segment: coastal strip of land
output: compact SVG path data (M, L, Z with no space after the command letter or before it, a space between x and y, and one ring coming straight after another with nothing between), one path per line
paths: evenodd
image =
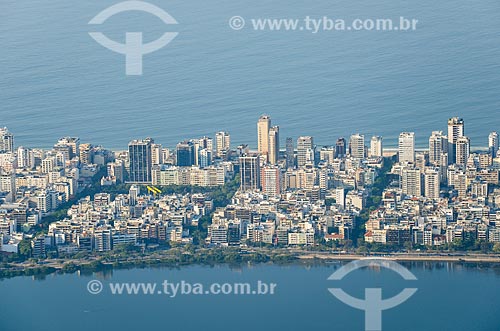
M287 265L301 264L310 265L327 265L333 263L340 263L369 258L382 258L399 262L459 263L476 264L493 267L500 266L500 255L496 254L440 253L381 253L357 254L346 252L326 252L280 249L254 248L241 253L236 249L215 250L201 249L194 252L156 252L146 256L142 255L136 255L118 258L104 258L97 256L88 257L84 259L52 259L33 262L12 263L0 269L0 278L9 278L19 276L47 275L53 273L72 273L78 271L90 273L108 269L123 269L153 267L171 267L175 268L193 265L233 265L264 264Z
M385 258L390 260L399 261L416 262L420 261L425 262L459 262L482 263L500 263L500 256L496 255L478 254L457 255L449 254L436 255L432 254L374 254L370 255L348 254L329 253L317 252L313 252L309 253L303 253L297 256L299 259L304 260L318 259L324 261L350 261L369 258Z

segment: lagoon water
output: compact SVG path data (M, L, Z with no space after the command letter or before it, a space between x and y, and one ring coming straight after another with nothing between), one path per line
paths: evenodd
M281 128L281 138L312 134L318 144L333 144L337 137L359 132L384 136L387 146L394 146L399 132L409 130L416 131L418 146L424 146L432 130L445 130L447 118L458 115L466 119L466 134L470 136L474 146L486 146L488 131L500 130L500 4L499 0L420 0L356 0L282 0L272 1L210 0L151 0L176 18L180 25L166 27L160 20L146 13L124 13L114 16L97 28L86 25L99 11L119 1L112 0L66 1L3 1L0 12L0 33L2 44L0 55L0 126L8 126L16 135L18 145L50 147L60 136L70 135L111 148L124 148L130 139L151 136L166 146L174 146L181 139L213 134L219 130L230 130L234 144L245 143L256 146L256 120L261 113L268 113ZM308 15L316 19L325 16L335 19L391 18L397 20L402 16L420 20L416 31L407 32L353 31L321 31L316 34L306 31L258 32L248 27L251 18L303 18ZM147 42L156 39L166 30L179 32L179 36L164 49L145 56L143 76L136 77L124 75L124 56L105 49L90 38L87 32L99 30L112 39L123 42L126 31L142 31ZM230 30L227 20L236 14L247 19L247 27L240 31Z
M405 281L392 271L372 269L361 269L348 275L341 281L326 280L340 265L308 267L300 266L257 266L232 269L226 266L212 267L192 266L179 269L142 269L120 270L105 274L83 275L49 275L43 280L21 277L0 281L0 329L6 331L23 331L32 329L57 331L118 330L218 330L222 331L237 330L249 331L296 330L364 330L364 313L344 305L328 292L328 288L339 287L351 295L363 299L365 288L382 288L384 298L392 297L407 287L415 287L419 290L407 302L383 313L383 331L439 331L443 330L466 331L497 331L500 327L500 268L484 268L448 263L415 263L406 265L416 277L417 281ZM275 295L177 295L174 299L164 295L111 295L108 284L112 282L146 282L161 284L165 279L171 283L184 281L208 286L213 283L234 283L247 282L254 285L259 281L277 284ZM95 296L87 292L87 283L95 278L104 284L104 290Z

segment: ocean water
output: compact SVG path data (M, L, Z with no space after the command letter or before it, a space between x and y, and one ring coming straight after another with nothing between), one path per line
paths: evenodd
M159 19L146 13L132 12L115 15L98 28L110 38L122 43L126 32L142 31L147 42L156 39L166 30L179 32L179 36L165 48L144 57L144 76L125 76L124 71L124 56L105 49L90 38L88 32L97 30L87 24L98 12L117 2L108 0L68 1L3 1L0 12L0 126L8 126L16 135L17 145L51 147L57 138L67 135L79 136L81 140L113 148L124 148L130 139L150 136L166 146L173 146L182 139L213 134L219 130L229 130L234 144L247 143L256 147L256 120L261 113L271 114L274 124L280 124L283 143L286 136L313 135L317 144L333 144L337 137L357 133L384 135L386 146L395 146L399 131L416 131L418 146L424 146L432 130L446 130L446 119L452 116L462 116L466 121L466 134L471 137L473 146L486 146L488 131L500 130L500 2L496 0L424 0L418 1L286 0L269 1L211 0L151 0L174 16L180 25L166 27ZM302 18L306 16L351 19L408 17L420 20L417 31L397 32L367 31L322 31L316 34L305 31L253 31L250 27L236 32L229 28L228 19L235 15L250 18Z
M21 277L0 281L0 329L6 331L23 331L31 329L60 331L67 330L81 331L92 330L222 330L264 331L279 330L336 330L349 331L364 330L364 312L345 305L330 294L328 288L341 287L347 294L363 299L365 288L381 288L384 299L392 297L407 287L418 288L417 292L406 302L382 313L382 327L384 331L438 331L443 330L466 331L498 331L500 326L499 304L500 282L500 270L446 263L428 264L417 263L412 265L406 265L416 277L416 281L404 281L396 273L382 269L361 269L348 275L341 281L327 281L328 277L341 265L314 267L292 266L285 267L271 266L246 267L231 269L225 266L213 267L192 266L179 269L143 269L121 270L110 273L90 275L49 275L43 280ZM204 290L213 283L248 283L254 286L260 281L277 284L274 295L179 295L172 297L158 294L112 295L108 285L113 282L142 282L156 284L160 289L164 280L173 283L184 281L193 284L198 283L203 284ZM93 280L99 280L105 287L100 294L92 295L87 290L87 284Z

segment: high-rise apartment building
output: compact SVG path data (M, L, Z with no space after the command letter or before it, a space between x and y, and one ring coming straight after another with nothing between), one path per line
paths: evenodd
M338 138L335 147L335 158L342 158L346 156L347 152L347 143L345 138L341 137L342 138Z
M346 193L344 188L342 187L335 189L335 196L336 204L342 207L343 208L345 208L345 203Z
M18 168L23 169L28 168L26 169L30 169L34 168L35 164L35 159L33 151L31 149L20 146L17 150L17 164Z
M464 166L466 165L470 154L470 138L464 136L460 136L462 137L457 138L455 145L456 156L456 160L455 163L459 165Z
M328 164L333 164L335 157L335 147L331 146L323 146L320 150L320 160L325 162Z
M134 185L132 185L129 190L129 205L132 206L136 205L138 198L140 195L140 186Z
M438 170L436 169L428 169L425 171L424 178L424 193L426 198L434 199L438 199L439 198L440 188L440 175Z
M64 158L64 160L71 160L73 156L71 146L65 144L57 143L58 144L54 145L53 149L57 156L58 155L62 155L61 159ZM60 166L64 166L64 163L63 165Z
M200 158L199 160L201 150L208 150L204 153L207 153L207 151L210 151L209 155L212 157L212 155L211 151L213 150L213 139L205 136L199 139L195 139L191 140L192 145L193 143L194 149L194 165L200 166ZM213 160L210 160L210 164L211 162Z
M456 163L456 143L458 138L464 136L464 120L461 118L455 117L448 120L448 156L450 164Z
M207 148L203 148L205 149L200 149L198 152L198 164L197 164L200 168L204 168L210 166L212 163L212 150Z
M178 166L190 166L195 165L196 160L195 155L195 147L192 141L185 141L177 144L176 149L176 162Z
M311 156L312 154L312 161L314 161L314 148L313 137L309 136L302 136L298 138L297 143L297 166L300 167L306 165L307 162L311 160Z
M261 188L262 192L271 196L279 196L280 194L281 183L280 176L281 175L279 167L271 165L269 166L265 166L261 168L261 173L260 177L261 181Z
M439 167L440 175L441 182L446 183L448 180L448 168L449 164L448 159L448 153L443 153L441 156L441 163Z
M59 139L57 143L54 147L55 150L61 149L64 153L68 160L72 159L74 157L79 156L80 139L77 137L64 137L60 139ZM69 148L66 156L65 148Z
M221 131L216 133L216 157L223 157L230 149L230 134L227 132Z
M441 164L442 155L445 153L448 153L448 143L447 138L442 131L433 131L429 139L429 163L436 166L440 166Z
M4 128L0 128L0 152L14 152L14 136L5 126Z
M488 137L489 142L488 146L489 146L490 153L494 159L497 156L498 152L500 146L499 145L500 140L499 139L499 134L496 132L491 132L489 135L489 139Z
M286 140L286 164L287 168L292 168L296 165L295 164L294 147L293 138L289 137L287 137Z
M370 156L373 157L382 157L383 155L383 146L382 137L378 136L374 136L371 138L370 145Z
M42 160L41 165L41 169L42 173L47 174L53 171L57 167L56 158L52 156L50 157L48 157Z
M163 164L163 160L162 145L160 144L152 144L152 165L159 165Z
M15 173L11 172L13 173L0 175L0 192L7 192L8 194L6 198L7 202L15 202L16 198L16 188Z
M355 134L350 137L350 156L356 159L361 159L365 158L365 139L364 135L359 134Z
M399 135L398 149L399 161L401 163L415 163L415 134L412 132L404 132Z
M280 146L279 141L279 126L274 126L270 128L269 133L269 154L268 159L269 163L275 165L278 163L279 157L279 150Z
M255 153L241 155L239 159L240 165L240 169L241 191L260 190L260 158L259 154Z
M413 196L420 197L422 192L421 173L420 169L416 168L406 168L402 170L401 183L402 193L409 196Z
M467 197L467 187L468 189L467 180L467 174L462 172L459 172L454 175L453 185L458 194L459 198L463 199Z
M113 162L108 163L107 166L107 176L109 177L113 177L115 178L117 183L123 183L125 176L125 170L124 161L119 159L118 159Z
M93 163L94 155L94 149L92 145L87 143L80 145L79 152L80 163L83 164L91 164Z
M134 140L130 142L128 146L129 158L129 182L136 183L150 183L152 179L151 175L152 167L152 145L154 142L152 138L147 138L143 140Z
M269 149L269 131L271 127L271 120L270 116L266 115L262 115L259 119L257 124L258 146L258 152L263 155L268 155Z

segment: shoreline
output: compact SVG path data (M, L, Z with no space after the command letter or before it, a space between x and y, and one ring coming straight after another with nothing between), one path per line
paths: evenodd
M260 252L256 250L253 255L243 256L236 260L231 260L231 251L227 252L222 251L222 259L216 260L209 254L201 258L185 259L172 258L172 256L137 257L123 261L104 261L100 259L86 260L70 259L59 261L45 261L41 263L27 265L23 264L15 264L11 267L0 270L0 280L24 276L44 276L52 274L71 274L76 272L91 273L107 270L141 269L148 268L181 268L195 265L206 266L222 266L267 265L287 266L300 265L330 265L336 263L345 263L356 260L371 258L382 258L399 262L457 263L470 264L480 264L484 267L491 267L500 266L500 256L484 254L463 255L405 254L373 254L369 255L325 252L296 252L264 251Z
M310 260L312 259L316 260L351 261L372 258L382 258L399 262L452 262L475 263L487 263L500 264L500 256L484 255L429 255L421 254L423 255L395 254L374 254L370 255L352 254L343 254L327 253L327 254L315 252L311 252L310 254L303 254L297 257L302 260Z

